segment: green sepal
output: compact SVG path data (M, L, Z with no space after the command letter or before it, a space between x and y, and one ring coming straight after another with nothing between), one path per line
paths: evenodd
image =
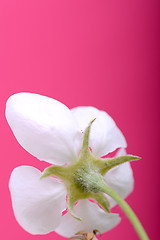
M68 196L68 210L69 212L72 216L73 217L78 220L81 221L83 220L79 217L77 216L76 216L73 210L74 205L78 200L75 195L74 193L74 195L70 194Z
M117 166L126 162L134 161L137 160L141 159L141 157L132 155L125 155L127 156L122 156L114 158L105 158L103 159L104 163L103 162L103 167L101 167L101 173L102 175L106 174L107 171L115 167L116 166ZM102 162L102 159L101 160Z
M47 167L42 173L42 175L40 179L42 179L53 175L58 177L63 180L65 178L66 174L65 166L49 166L51 167Z
M86 128L83 141L83 145L81 151L81 158L79 160L83 159L83 162L85 160L84 155L86 157L87 154L90 153L89 146L89 140L90 130L91 126L96 119L97 118L94 119L90 122L88 127Z
M92 198L101 205L102 208L109 213L110 213L110 204L106 196L102 193L100 193L92 195Z

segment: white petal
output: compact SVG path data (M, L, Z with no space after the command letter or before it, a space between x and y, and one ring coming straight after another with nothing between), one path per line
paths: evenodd
M62 217L61 212L65 209L66 205L66 193L65 186L61 183L57 182L52 178L48 178L40 180L41 175L40 171L33 167L27 166L22 166L14 169L11 175L9 185L10 190L11 194L13 208L15 216L19 224L28 232L32 234L44 234L48 233L52 231L57 227L60 222Z
M134 185L134 181L133 174L131 166L129 162L127 162L115 167L109 171L108 172L105 176L105 179L108 186L110 187L123 198L126 198L133 190ZM126 153L124 149L120 149L116 156L122 156L126 155ZM116 205L116 203L111 197L107 197L110 202L110 206L112 207Z
M71 110L82 132L83 130L83 133L90 122L90 121L96 118L96 119L92 125L90 135L89 144L93 152L93 154L100 157L101 156L107 155L108 153L113 151L118 148L123 147L125 148L127 145L125 139L123 135L116 125L112 118L105 112L97 109L93 107L78 107Z
M76 158L80 147L76 145L79 144L78 139L81 134L69 109L63 104L53 99L36 94L30 93L19 93L10 97L7 102L6 109L6 117L11 128L21 146L30 153L39 159L44 160L50 163L59 165L64 164L71 161Z
M119 223L120 219L118 215L104 212L98 205L88 200L82 200L78 202L78 204L74 207L74 211L77 216L82 218L82 221L79 221L71 216L69 213L63 216L61 223L56 229L55 231L59 234L65 237L70 237L76 233L82 230L82 231L91 232L95 229L99 230L102 233L109 230L114 227Z

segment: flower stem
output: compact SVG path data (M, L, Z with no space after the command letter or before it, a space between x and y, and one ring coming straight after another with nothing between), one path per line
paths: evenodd
M118 203L130 220L136 231L138 235L141 240L149 240L149 238L146 233L142 225L137 217L133 211L130 207L116 192L106 185L105 184L103 191L110 196Z

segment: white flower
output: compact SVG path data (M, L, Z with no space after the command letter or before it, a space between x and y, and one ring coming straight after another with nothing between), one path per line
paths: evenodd
M93 125L90 133L89 144L93 154L98 157L104 156L120 147L118 154L125 155L126 142L123 135L116 125L112 118L105 112L92 107L78 107L70 110L63 104L53 99L36 94L28 93L19 93L10 97L7 102L6 109L6 118L16 138L22 147L38 159L53 164L60 165L69 164L77 160L82 147L84 132L91 120L96 119ZM51 177L40 180L41 172L35 168L30 166L21 166L14 169L11 175L9 185L14 213L17 220L22 227L31 234L45 234L54 231L63 236L69 237L81 230L92 233L93 229L97 229L102 233L112 228L118 224L120 220L118 214L107 213L96 204L86 199L80 200L74 209L76 214L81 217L83 221L79 221L71 216L69 212L62 217L62 213L66 208L66 202L67 190L64 183ZM106 184L118 193L121 197L125 198L133 189L133 181L132 170L128 162L109 170L105 177ZM108 196L112 208L116 204L109 196Z

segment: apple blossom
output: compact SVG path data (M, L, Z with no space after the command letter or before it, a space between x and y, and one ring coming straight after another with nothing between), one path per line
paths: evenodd
M112 228L118 224L120 220L118 214L110 213L110 207L114 207L116 203L111 197L106 194L105 186L111 187L116 192L124 199L133 189L133 176L131 167L128 161L140 158L129 155L125 156L126 141L123 135L111 117L105 112L92 107L78 107L70 110L63 104L56 100L36 94L30 93L18 93L9 98L6 105L6 118L17 140L24 149L37 158L52 164L42 173L36 168L29 166L21 166L14 169L10 177L9 186L11 194L13 210L18 223L27 231L32 234L45 234L54 231L65 237L69 237L82 230L88 232L92 232L97 229L102 233ZM106 158L100 158L117 149L119 150L114 159ZM68 212L62 216L62 212L68 207ZM97 203L103 207L100 208Z

